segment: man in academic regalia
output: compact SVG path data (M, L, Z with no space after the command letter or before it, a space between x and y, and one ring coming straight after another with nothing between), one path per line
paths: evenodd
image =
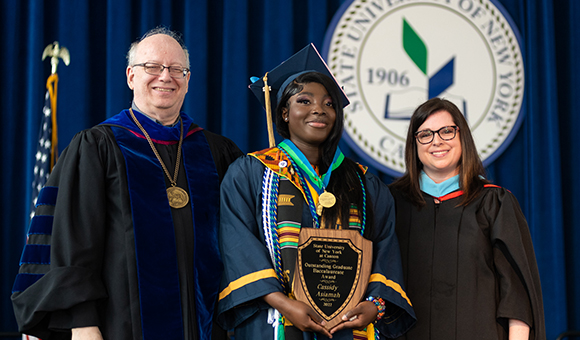
M175 33L164 28L151 30L132 45L128 54L127 83L134 92L133 106L97 126L77 134L62 155L37 201L37 211L31 223L28 242L23 252L20 269L14 285L12 299L20 331L46 339L100 339L225 339L225 331L213 326L213 317L222 268L217 242L217 228L219 212L219 184L230 163L243 153L228 139L204 130L193 123L191 118L180 111L190 79L188 51Z

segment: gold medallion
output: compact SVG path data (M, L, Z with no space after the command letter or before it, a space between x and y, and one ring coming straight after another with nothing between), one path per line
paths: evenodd
M185 207L188 203L189 202L189 198L187 192L183 189L179 187L173 186L168 188L167 189L167 194L169 202L169 205L173 208L177 209Z
M325 208L329 208L335 205L336 201L336 198L332 193L325 191L319 196L319 205L320 205Z
M132 108L128 109L133 120L145 136L153 152L154 153L172 186L166 189L169 203L170 206L177 209L185 207L190 200L186 191L176 186L178 175L181 156L181 151L183 139L183 122L180 116L179 120L181 128L174 174L173 179L171 176L167 168L162 160L149 135L134 115Z

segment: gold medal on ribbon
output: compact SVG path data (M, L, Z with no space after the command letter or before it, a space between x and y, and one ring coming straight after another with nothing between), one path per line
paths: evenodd
M329 208L335 205L336 201L336 198L332 193L325 191L319 196L318 204L316 210L317 213L320 217L322 214L323 208Z
M171 187L167 188L167 194L170 206L177 209L185 207L188 203L189 202L189 198L187 192L183 189L179 187Z
M319 203L322 207L327 208L329 208L335 205L336 202L336 198L332 193L325 191L319 196Z

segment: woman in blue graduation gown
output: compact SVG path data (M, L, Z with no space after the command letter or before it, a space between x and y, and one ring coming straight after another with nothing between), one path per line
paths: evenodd
M417 315L417 323L402 339L435 339L545 339L544 322L540 281L530 235L525 218L514 195L505 189L491 184L484 177L485 173L465 118L453 103L435 97L417 108L411 119L406 141L406 174L390 186L395 198L397 215L396 230L401 248L406 288Z
M278 77L273 69L270 73L270 81L276 106L275 116L278 133L286 139L275 147L250 154L241 158L230 167L221 188L220 244L225 270L219 297L218 321L229 329L234 329L236 339L324 339L330 337L337 339L379 339L396 337L404 333L414 322L414 313L401 281L402 275L399 250L394 230L394 210L392 197L387 187L363 167L344 157L337 145L343 130L343 108L340 88L332 78L319 72L300 72L310 69L302 65L293 65L292 58L280 67L289 69ZM326 329L324 321L310 306L294 299L292 281L300 228L313 228L354 229L373 242L373 261L371 277L366 293L369 299L361 301L353 309L343 312L343 322L331 329ZM319 196L331 192L337 202L331 207L319 206ZM322 61L322 71L328 74Z

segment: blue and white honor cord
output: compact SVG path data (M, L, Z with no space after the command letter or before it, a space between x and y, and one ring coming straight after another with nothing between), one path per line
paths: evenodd
M285 291L285 285L283 278L280 249L277 230L277 203L279 183L279 177L270 169L266 167L263 178L262 185L262 218L265 240L268 251L279 282ZM274 329L274 340L284 339L282 315L274 308L268 309L268 322Z

